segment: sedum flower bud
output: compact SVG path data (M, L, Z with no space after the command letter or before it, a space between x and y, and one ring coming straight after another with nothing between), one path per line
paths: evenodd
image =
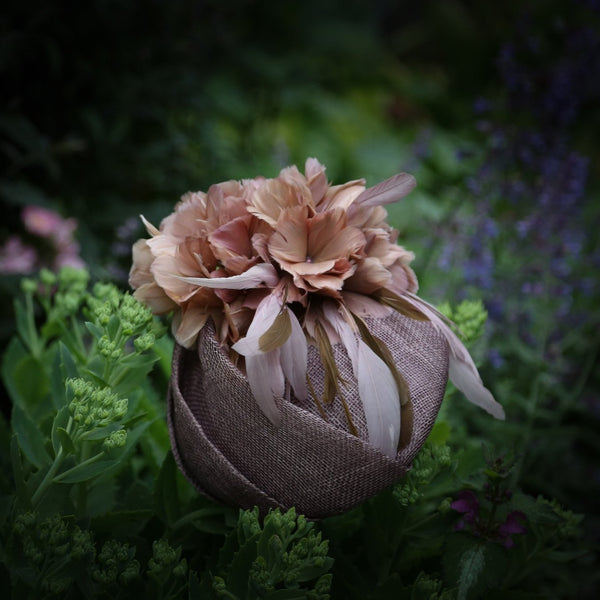
M103 445L105 449L110 450L123 447L126 443L127 439L127 432L124 428L111 433L108 437L104 440Z
M32 294L36 292L38 287L38 284L36 280L29 278L23 278L20 283L22 291L26 294Z
M147 332L142 335L134 340L134 344L135 348L138 352L143 352L150 349L155 343L156 339L154 334L150 332Z

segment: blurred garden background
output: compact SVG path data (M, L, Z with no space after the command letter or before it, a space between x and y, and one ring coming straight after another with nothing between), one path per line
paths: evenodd
M412 251L422 297L452 313L462 300L482 301L489 316L482 335L471 346L484 380L507 411L506 422L493 422L450 390L435 435L454 458L453 473L437 484L424 474L409 492L423 484L421 500L385 496L351 515L319 525L333 557L331 592L333 598L474 598L495 588L502 598L597 598L600 477L600 293L600 3L596 0L533 0L490 3L461 0L407 2L347 0L284 2L252 0L91 0L85 3L9 0L0 11L0 202L0 343L4 352L19 323L13 303L23 277L66 266L86 268L92 282L110 282L125 292L133 242L146 235L138 215L158 224L187 190L206 190L211 183L260 175L274 178L282 167L316 156L326 167L330 182L365 177L370 186L402 170L416 175L417 189L388 211L400 243ZM203 504L187 489L177 509L182 519L188 506L220 515L219 528L196 526L194 538L156 525L165 514L153 506L126 543L143 556L142 539L165 538L189 562L189 580L156 597L198 597L209 579L203 575L236 518ZM481 507L502 480L502 494L519 495L513 513L525 514L525 527L514 526L516 550L478 529L474 505L460 490L476 490ZM10 384L15 361L4 360L2 396L2 516L14 520L15 456L9 452L12 406L23 395ZM1 550L4 580L18 597L34 597L23 582L35 571L7 531ZM472 554L473 570L453 559L458 513L466 514L466 533L502 547L503 554ZM406 510L422 510L423 524L413 554L397 540L376 538L377 518L389 518L377 536L407 516ZM177 477L171 463L162 462L167 451L166 431L155 425L155 469L148 467L147 486L160 474ZM98 545L111 531L98 513L76 516L77 527L91 529ZM109 588L72 587L65 584L39 593L102 596ZM153 376L152 404L161 421L167 374ZM455 501L448 513L436 508L445 497ZM281 594L272 598L328 597ZM20 448L25 462L36 452ZM395 557L382 571L388 549ZM422 539L437 540L424 550Z

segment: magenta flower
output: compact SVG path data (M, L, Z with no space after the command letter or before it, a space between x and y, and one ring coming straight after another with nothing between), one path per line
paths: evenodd
M456 511L463 514L463 517L459 520L455 526L455 529L460 530L464 529L466 524L473 524L477 522L479 515L479 500L472 490L466 490L459 493L458 497L455 501L451 503L451 508Z
M498 528L498 535L501 540L503 540L503 545L507 548L514 547L514 542L511 536L526 533L527 531L523 524L526 520L526 515L520 511L513 511L508 514L506 519Z

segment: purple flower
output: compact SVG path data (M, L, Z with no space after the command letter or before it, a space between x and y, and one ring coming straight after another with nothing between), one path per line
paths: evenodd
M526 515L520 511L512 511L507 517L505 521L498 528L498 536L506 548L510 548L514 546L514 542L512 539L512 535L524 534L527 530L523 524L526 520Z
M38 257L34 248L24 244L18 236L14 235L9 237L0 249L0 273L5 274L27 274L34 271Z
M458 531L464 529L466 523L472 524L477 521L479 514L479 500L472 490L466 490L459 493L457 499L451 503L451 508L459 513L463 513L463 517L458 521L455 527Z

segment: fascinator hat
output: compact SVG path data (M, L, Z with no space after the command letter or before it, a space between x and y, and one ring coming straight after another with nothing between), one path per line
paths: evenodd
M346 511L398 480L407 471L434 424L449 377L466 398L499 419L505 418L503 409L484 386L471 357L443 315L417 295L418 283L410 264L415 255L397 243L398 233L387 223L386 205L400 200L415 187L415 178L403 172L367 189L362 178L334 186L328 182L323 164L309 157L302 174L295 166L284 168L277 177L217 183L204 192L187 193L157 228L143 219L150 237L134 244L130 282L136 297L151 307L155 314L173 313L174 352L168 402L168 418L173 452L181 470L200 492L218 501L246 508L256 505L262 510L293 507L308 516L317 518Z

